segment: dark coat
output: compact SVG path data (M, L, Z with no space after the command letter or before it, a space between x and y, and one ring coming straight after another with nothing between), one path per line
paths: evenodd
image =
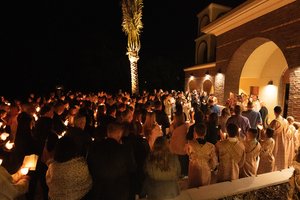
M93 181L93 185L91 193L91 199L100 200L128 200L130 191L131 190L130 185L130 180L132 175L135 171L136 166L132 150L125 145L120 144L113 139L107 138L107 139L96 142L91 146L88 157L88 163L90 171Z

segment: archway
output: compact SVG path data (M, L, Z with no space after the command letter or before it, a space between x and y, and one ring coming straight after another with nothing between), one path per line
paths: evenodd
M188 86L190 88L188 88L190 92L195 91L193 90L197 90L197 85L196 80L192 79L190 81L189 79Z
M207 45L206 41L202 41L198 47L197 63L198 64L208 63L207 62L207 56L208 52Z
M203 84L203 91L207 93L208 95L214 93L213 91L214 91L212 82L210 82L212 81L208 79L204 81Z
M283 76L288 67L287 61L280 48L273 42L265 38L255 38L245 42L234 54L229 64L225 81L225 85L229 86L225 92L229 94L230 91L237 93L243 92L250 95L250 87L254 86L259 88L258 93L259 99L265 102L269 112L269 119L274 119L273 108L277 105L281 105L284 109L284 94L286 81L283 81ZM232 74L238 75L240 76L232 76ZM267 84L272 82L272 84Z

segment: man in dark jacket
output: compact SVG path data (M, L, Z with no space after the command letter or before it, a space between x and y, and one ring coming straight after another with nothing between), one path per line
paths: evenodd
M124 130L121 124L116 123L112 123L108 125L107 132L107 138L103 140L95 142L91 148L88 157L88 163L89 167L93 180L93 187L91 193L91 199L100 200L129 200L129 191L131 190L130 185L131 187L130 180L132 175L135 171L136 167L134 156L131 148L128 148L128 146L121 144L121 140Z

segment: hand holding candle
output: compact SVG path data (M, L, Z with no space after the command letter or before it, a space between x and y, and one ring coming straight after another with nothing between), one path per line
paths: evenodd
M24 167L23 169L22 167L20 171L22 175L27 175L29 171L29 168Z
M5 144L5 148L9 150L11 150L13 148L14 144L14 143L9 141Z
M9 134L5 132L4 132L0 135L0 139L4 141L9 137Z

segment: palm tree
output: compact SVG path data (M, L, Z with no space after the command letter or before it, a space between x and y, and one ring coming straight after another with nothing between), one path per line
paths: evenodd
M141 30L143 26L141 19L142 19L142 15L143 1L141 0L122 0L122 7L123 19L122 24L123 30L127 36L128 40L127 41L127 54L130 62L131 78L131 89L132 94L135 94L139 92L138 79L138 68L137 63L139 59L139 58L138 54L141 46L140 43L140 36Z

